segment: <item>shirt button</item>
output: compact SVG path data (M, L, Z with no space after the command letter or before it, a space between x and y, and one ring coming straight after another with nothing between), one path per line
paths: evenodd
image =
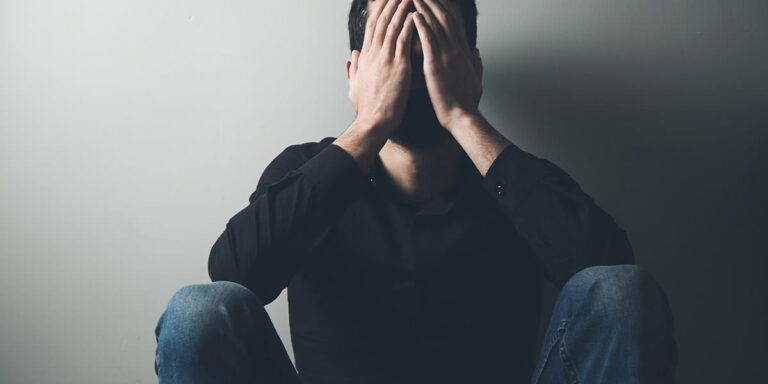
M503 182L499 182L498 184L497 182L496 188L497 194L501 196L502 195L504 194L504 186Z
M370 178L370 183L374 185L376 184L376 183L373 177Z

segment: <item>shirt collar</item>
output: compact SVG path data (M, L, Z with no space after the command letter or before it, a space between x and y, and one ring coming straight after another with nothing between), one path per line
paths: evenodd
M416 215L442 215L447 213L474 188L480 185L482 176L477 169L470 163L467 169L456 170L465 174L464 180L460 182L458 186L446 191L435 197L430 201L420 206L414 203L397 190L391 179L384 169L380 156L377 156L372 165L369 175L369 180L372 187L379 193L389 200L409 207L417 211Z

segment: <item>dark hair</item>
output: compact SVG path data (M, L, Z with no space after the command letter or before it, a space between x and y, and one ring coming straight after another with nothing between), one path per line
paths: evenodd
M350 41L350 50L361 50L364 39L365 27L368 15L367 7L369 0L353 0L349 14L348 25ZM476 48L477 40L477 20L478 12L475 0L451 0L459 5L464 21L468 42L471 48Z

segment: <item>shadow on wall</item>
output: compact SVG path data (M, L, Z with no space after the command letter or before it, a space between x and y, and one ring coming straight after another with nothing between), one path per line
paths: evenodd
M667 290L674 311L680 355L679 382L688 383L754 382L768 363L763 347L768 340L764 323L768 317L768 285L766 281L768 246L766 241L768 208L768 72L758 61L721 59L696 63L679 60L661 60L612 52L596 54L551 50L499 61L494 55L508 56L509 47L492 47L482 51L485 65L483 111L504 134L525 150L552 161L567 171L627 231L639 264L649 269ZM552 288L545 299L550 307L556 294Z

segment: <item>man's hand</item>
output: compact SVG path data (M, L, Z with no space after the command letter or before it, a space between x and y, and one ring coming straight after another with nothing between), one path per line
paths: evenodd
M424 57L424 73L428 91L438 119L441 125L450 131L458 125L467 117L479 115L479 104L482 93L482 64L478 51L472 52L467 40L464 26L459 15L451 13L440 0L413 0L418 12L414 18L415 24L418 31Z
M351 61L348 66L350 84L349 97L357 113L356 120L377 126L386 126L390 132L394 131L401 123L405 110L412 76L411 63L411 55L414 26L413 13L407 11L412 0L381 0L371 3L372 10L367 20L364 41L361 51L353 50Z

